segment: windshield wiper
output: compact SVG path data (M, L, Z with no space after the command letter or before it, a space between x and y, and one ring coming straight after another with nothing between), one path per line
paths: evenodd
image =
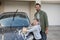
M12 24L15 18L17 11L18 13L18 8L15 13L14 11L14 13L13 18L11 23L10 24L10 28L12 28Z
M14 21L17 11L18 13L18 8L15 13L14 11L13 20Z

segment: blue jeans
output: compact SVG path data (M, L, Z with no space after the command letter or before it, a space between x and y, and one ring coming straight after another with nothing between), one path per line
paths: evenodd
M42 40L47 40L47 34L46 36L45 32L41 32Z

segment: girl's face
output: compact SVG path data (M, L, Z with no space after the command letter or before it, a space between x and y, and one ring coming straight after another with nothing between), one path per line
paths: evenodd
M37 19L36 21L35 19L33 22L33 25L37 25L38 23Z

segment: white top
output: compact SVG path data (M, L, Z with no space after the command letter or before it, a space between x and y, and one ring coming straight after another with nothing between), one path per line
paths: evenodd
M40 15L41 14L37 13L37 19L41 20L40 19Z
M37 25L33 26L30 30L29 28L28 32L33 32L35 39L41 39L41 34L40 33L41 29L40 25Z

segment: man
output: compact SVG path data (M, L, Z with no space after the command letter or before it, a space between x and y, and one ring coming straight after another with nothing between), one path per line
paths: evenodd
M35 7L37 12L35 13L34 17L38 19L39 19L40 24L41 26L41 30L42 40L46 40L47 39L48 27L48 21L47 16L45 12L41 10L41 5L38 3L36 3Z

